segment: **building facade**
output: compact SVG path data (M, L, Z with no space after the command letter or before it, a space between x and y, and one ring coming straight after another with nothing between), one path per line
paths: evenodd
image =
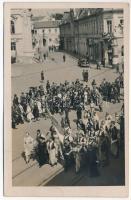
M70 53L74 53L80 56L89 56L91 62L101 61L101 63L108 65L115 65L121 62L121 58L124 46L123 43L123 23L124 25L123 16L123 9L105 9L99 8L97 9L77 9L77 11L72 10L64 15L63 21L60 25L60 33L61 49L62 49Z
M49 51L54 51L58 49L59 49L59 38L60 34L59 29L59 21L51 20L50 21L46 21L34 22L32 24L32 40L33 46L34 48L38 48L44 52L47 53Z
M33 56L32 40L31 29L31 10L29 9L24 9L26 10L20 9L11 9L11 19L10 23L11 41L11 52L12 62L16 62L20 57L29 56Z

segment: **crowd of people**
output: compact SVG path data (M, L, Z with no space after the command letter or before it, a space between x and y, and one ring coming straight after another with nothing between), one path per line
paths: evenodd
M57 165L58 162L62 163L66 172L70 167L74 166L76 174L77 172L78 174L83 167L87 167L90 176L98 176L100 173L98 166L103 167L108 165L111 163L111 159L113 156L116 160L119 157L120 149L123 148L124 138L124 115L123 110L119 116L116 112L114 120L109 113L106 113L104 120L100 120L96 112L91 113L90 111L84 113L83 119L81 119L78 125L77 130L73 131L67 124L63 129L63 135L60 135L57 128L52 124L48 132L43 134L40 130L37 129L36 138L32 138L28 132L24 139L25 155L25 159L27 163L28 163L33 153L38 161L40 167L47 163L52 166Z
M49 117L49 113L53 115L58 112L61 116L61 127L63 131L59 135L57 128L52 124L48 133L45 134L41 133L41 130L37 130L36 138L35 139L27 132L24 141L25 157L26 163L28 163L33 153L38 160L40 168L43 164L48 163L52 166L56 165L58 161L62 160L65 171L74 164L76 173L78 173L82 167L88 164L89 172L90 176L95 176L99 175L98 164L104 166L109 164L111 155L118 159L120 148L123 148L124 140L124 104L122 107L120 114L116 113L114 118L108 112L103 120L99 120L98 111L103 112L103 101L116 103L117 101L120 102L120 90L123 86L122 73L112 84L108 82L104 78L99 87L94 79L92 82L90 87L88 84L84 85L78 78L75 82L71 82L66 81L59 84L47 82L45 86L41 85L38 87L30 87L27 93L22 92L20 98L15 94L13 99L12 110L12 128L16 128L18 124L26 122L38 121L41 118L47 119ZM73 110L76 114L76 120L73 121L76 123L77 130L73 131L71 126L69 114ZM41 76L42 81L44 81L44 72Z

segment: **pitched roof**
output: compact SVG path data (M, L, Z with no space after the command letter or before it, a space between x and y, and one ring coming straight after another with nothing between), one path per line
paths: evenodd
M31 18L32 21L37 21L42 20L46 17L42 16L32 16L32 20Z
M59 21L45 21L41 22L34 22L34 27L35 29L46 28L55 28L59 27Z

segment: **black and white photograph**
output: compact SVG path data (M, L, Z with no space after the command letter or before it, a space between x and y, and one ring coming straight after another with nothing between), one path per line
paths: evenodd
M124 79L125 67L128 68L124 61L125 52L124 33L125 23L123 7L89 7L79 7L75 6L59 8L51 8L19 7L10 9L10 51L11 79L11 119L10 123L11 129L11 143L12 187L22 187L33 186L37 187L64 186L125 186L125 136L128 136L128 130L125 131L125 81Z

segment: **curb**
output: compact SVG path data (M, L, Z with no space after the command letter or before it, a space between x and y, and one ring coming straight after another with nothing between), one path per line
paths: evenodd
M36 186L44 186L51 180L56 176L63 171L64 171L64 168L62 166L61 169L58 170L50 176L43 181L39 184Z

